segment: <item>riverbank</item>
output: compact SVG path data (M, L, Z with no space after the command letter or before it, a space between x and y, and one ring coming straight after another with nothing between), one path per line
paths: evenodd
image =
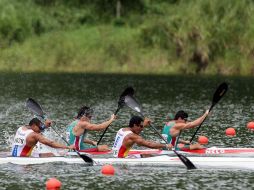
M130 12L119 19L108 13L107 17L99 17L95 10L84 6L70 6L60 2L54 4L46 5L30 0L22 4L15 0L5 2L5 6L0 6L1 13L0 26L1 32L0 71L7 72L76 72L99 73L168 74L202 74L241 75L246 76L254 74L254 68L253 64L254 54L253 36L254 28L250 23L254 23L250 11L254 9L254 3L247 1L205 1L197 0L192 2L174 1L168 3L161 1L154 3L147 1L142 1L143 11ZM20 13L25 10L26 14Z

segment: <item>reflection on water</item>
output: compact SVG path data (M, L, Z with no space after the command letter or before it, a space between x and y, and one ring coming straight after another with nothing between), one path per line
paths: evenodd
M28 122L32 116L25 107L25 100L29 97L36 99L47 113L49 117L55 120L57 124L56 129L64 135L65 127L72 120L80 106L85 104L93 106L95 111L94 122L100 122L110 117L117 107L118 97L125 87L132 85L135 90L135 95L142 104L145 115L150 117L159 130L163 124L167 113L182 109L187 111L191 119L195 119L210 107L213 94L217 86L224 81L229 83L229 91L215 107L212 114L202 127L199 133L209 137L209 146L232 147L254 147L253 132L246 130L246 123L254 119L254 89L253 78L237 78L178 76L104 75L70 74L0 74L1 85L0 108L1 129L0 136L0 151L10 151L10 140L19 126ZM99 167L86 167L81 165L51 164L28 166L0 165L0 189L43 189L46 180L50 177L56 177L62 181L65 189L100 189L104 188L115 189L174 189L217 189L253 189L252 182L253 178L252 171L230 170L204 170L188 171L184 168L171 167L165 168L116 167L117 173L114 177L101 176ZM119 111L118 120L110 127L103 140L105 144L113 141L116 132L121 126L126 126L131 115L136 114L126 108ZM236 127L237 136L229 138L224 135L227 127ZM159 140L152 130L148 128L144 131L143 136L148 139ZM191 130L182 134L183 138L189 139L195 130ZM97 141L101 133L91 133L89 137ZM54 132L48 132L50 137L60 140Z
M183 167L179 168L173 167L127 167L129 166L121 167L115 167L116 173L114 176L105 176L100 173L100 167L85 167L81 164L76 165L74 164L69 165L58 163L53 164L49 162L49 164L26 166L16 166L10 165L0 166L1 172L0 171L1 176L0 181L1 185L0 189L10 188L17 189L43 189L45 185L46 180L52 177L56 177L63 183L63 189L101 189L105 188L112 189L159 189L212 189L216 188L221 189L253 189L253 171L243 170L224 170L214 169L188 171Z

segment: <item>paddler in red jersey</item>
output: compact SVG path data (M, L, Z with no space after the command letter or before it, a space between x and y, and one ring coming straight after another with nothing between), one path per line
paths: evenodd
M198 143L192 144L190 144L190 141L180 140L179 139L180 132L183 130L193 128L199 126L207 116L209 112L209 110L208 110L200 117L193 121L189 122L187 121L188 119L188 115L184 110L183 112L182 110L177 112L174 118L174 120L168 121L165 125L162 132L162 136L164 137L167 142L172 144L176 150L188 150L203 149L203 146ZM184 144L184 146L180 147L179 144L180 143Z
M112 150L113 150L113 155L114 157L123 158L128 157L128 153L135 143L139 146L144 146L149 148L160 149L164 148L168 149L172 149L172 145L170 144L165 144L157 143L152 141L148 141L144 139L140 136L140 134L145 126L149 126L150 120L146 118L145 120L138 116L134 116L130 119L129 126L126 128L121 128L117 133ZM135 155L138 157L142 157L142 155Z
M14 157L27 157L31 156L33 150L38 142L44 144L53 148L72 149L75 147L73 146L69 146L63 145L48 139L44 137L41 133L46 128L50 126L51 125L51 121L47 119L45 122L45 124L41 122L38 118L33 118L29 123L29 125L27 125L19 127L14 138L14 142L13 142L11 154ZM55 156L52 154L47 153L45 154L47 155L43 154L38 155L42 157L49 156Z

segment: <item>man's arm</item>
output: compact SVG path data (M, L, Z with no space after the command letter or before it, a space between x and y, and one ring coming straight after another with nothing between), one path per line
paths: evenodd
M84 143L90 144L96 146L97 146L97 142L87 139L84 139Z
M179 142L185 144L190 144L190 141L182 140L180 138Z
M113 114L109 120L104 122L100 124L92 124L85 121L80 121L80 123L78 124L80 124L82 128L89 130L95 131L99 131L104 129L112 123L115 119L115 115Z
M168 149L172 149L172 145L170 144L163 144L150 141L148 141L137 135L131 135L129 138L135 143L140 146L144 146L150 148L159 149L164 148Z
M207 116L209 114L209 110L207 110L202 116L195 120L184 125L185 126L181 129L193 128L200 125Z
M74 145L68 146L60 144L54 141L48 139L44 137L40 134L35 134L34 136L35 140L39 141L40 143L44 144L53 148L57 148L68 149L73 149L75 146Z

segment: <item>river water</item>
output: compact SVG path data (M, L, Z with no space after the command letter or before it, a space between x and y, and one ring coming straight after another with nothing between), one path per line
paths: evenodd
M40 103L47 115L57 123L56 130L64 135L66 125L72 121L78 109L83 105L93 106L95 113L92 122L97 123L107 120L116 109L119 96L126 87L132 85L135 90L135 96L143 106L144 114L152 119L155 126L160 130L168 113L174 113L179 110L186 110L189 114L189 120L195 119L211 106L213 94L219 84L225 81L229 84L229 90L223 99L215 106L211 115L204 123L199 133L208 137L209 141L208 147L254 147L254 134L246 128L246 124L254 119L254 87L253 78L235 77L175 76L133 75L66 74L11 74L1 73L0 78L1 92L0 101L0 129L0 152L10 151L11 141L18 127L28 123L32 116L25 106L25 102L28 97L32 97ZM21 166L9 164L0 166L0 189L44 189L46 180L51 177L57 177L62 183L62 189L173 189L253 189L254 174L252 170L226 169L200 169L189 171L184 167L143 167L115 166L116 174L112 176L105 176L100 173L101 166L89 167L84 164L51 163L47 164ZM111 146L116 132L119 128L127 125L130 117L136 113L125 107L120 112L117 119L107 132L102 142ZM152 129L146 128L142 134L146 139L159 141L158 137L154 134ZM234 127L237 133L236 137L227 137L224 131L229 127ZM182 133L182 138L190 139L195 130L190 130ZM88 137L97 141L102 132L96 133L92 132ZM58 136L52 131L47 131L49 138L59 140Z

